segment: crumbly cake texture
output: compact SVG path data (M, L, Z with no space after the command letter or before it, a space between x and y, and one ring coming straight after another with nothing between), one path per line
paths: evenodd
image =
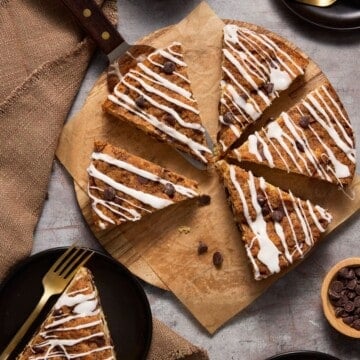
M287 89L296 78L303 74L308 61L304 56L289 46L282 40L275 36L258 32L232 24L224 25L223 34L223 57L222 66L221 97L219 107L219 129L217 137L220 152L224 153L241 135L248 125L259 119L263 112L282 91Z
M260 280L266 278L287 268L306 254L313 247L332 220L331 215L318 205L314 205L308 200L302 200L296 197L290 192L286 192L266 182L263 178L259 178L235 165L230 165L222 160L215 164L222 179L235 220L241 232L247 255L252 266L255 279Z
M155 51L148 56L133 69L126 73L103 104L103 110L117 118L133 125L158 140L164 142L185 153L207 166L212 162L212 151L208 148L204 128L201 121L197 103L193 96L187 72L187 65L184 61L181 43L172 43L169 47Z
M311 92L300 102L287 112L283 112L277 120L272 122L258 132L250 135L247 141L238 148L229 152L228 157L233 160L259 163L270 167L321 179L335 184L346 185L352 182L355 172L355 144L353 130L346 112L331 84L324 84Z
M100 141L95 141L94 151L91 156L92 160L88 170L89 177L88 192L92 205L94 223L98 228L103 229L129 221L136 221L149 214L173 204L192 198L200 196L197 182L184 177L158 165L131 154L124 150Z
M86 268L82 267L76 274L61 296L60 296L44 322L27 345L21 354L17 358L17 360L36 360L51 359L55 360L74 359L102 360L104 359L115 360L116 358L110 334L100 302L99 295L93 280L91 272Z

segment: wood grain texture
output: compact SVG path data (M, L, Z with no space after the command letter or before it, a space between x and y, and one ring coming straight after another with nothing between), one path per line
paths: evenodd
M227 204L223 189L214 171L205 173L193 168L175 152L164 144L157 143L132 127L104 115L99 109L107 93L106 78L104 74L93 88L83 108L74 118L86 128L84 137L81 142L82 150L88 154L76 179L76 192L81 209L85 218L98 240L111 255L127 266L138 276L156 286L170 289L211 334L228 320L251 303L278 279L279 275L260 282L254 281L240 237ZM210 206L201 208L175 206L143 218L140 222L128 224L111 230L99 231L93 227L89 202L85 192L87 180L86 169L96 133L96 138L106 140L135 154L197 180L202 191L211 195L212 201ZM326 185L321 182L315 183L306 179L289 177L264 171L265 178L273 176L272 182L282 182L285 188L294 188L295 195L309 196L334 213L333 229L345 220L359 208L360 188L358 178L355 187L356 201L348 203L348 198L334 186ZM269 118L278 116L280 112L288 109L302 98L305 94L328 80L317 65L310 60L304 77L299 79L275 101L256 124L256 128L263 126ZM216 114L212 116L204 116L203 120L211 135L215 139L217 128ZM212 253L218 250L224 255L224 263L219 271L212 264ZM167 28L155 33L143 40L150 45L156 42L157 37L166 35L172 28ZM201 67L208 66L207 71L218 70L220 55L216 60L208 56L203 56L208 62ZM208 244L209 252L200 258L195 250L200 239ZM268 33L268 31L254 25L241 22L232 22L260 32ZM190 226L190 233L186 234L179 232L179 226ZM195 98L200 88L193 80ZM336 210L340 202L340 209L349 208L346 212ZM189 69L189 76L197 76ZM68 156L77 156L76 150ZM80 119L87 119L86 123Z

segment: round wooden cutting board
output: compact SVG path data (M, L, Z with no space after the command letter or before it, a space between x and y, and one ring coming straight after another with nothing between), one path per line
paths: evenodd
M101 111L101 104L107 95L106 78L105 73L94 86L84 107L81 112L81 116L90 119L96 118L98 137L138 155L198 181L202 192L210 195L212 200L210 206L200 207L189 204L179 204L150 215L137 222L125 224L120 227L104 231L94 229L89 199L86 193L86 179L79 185L75 185L76 194L83 215L98 240L111 255L126 266L136 275L148 283L163 289L169 288L163 283L171 284L183 294L194 293L199 295L203 291L209 291L213 286L218 288L225 287L237 296L237 287L245 288L254 296L264 291L276 278L255 282L237 229L226 201L224 191L215 171L202 172L194 168L167 145L156 142L134 128L119 121L110 118ZM304 76L296 80L289 89L283 92L256 124L256 129L265 125L270 117L275 117L292 106L309 92L328 80L317 65L311 59ZM278 181L284 181L285 188L292 188L294 193L302 197L309 196L314 201L332 210L330 203L324 203L324 191L317 191L323 188L323 183L318 188L306 180L301 184L282 175ZM200 58L208 72L215 71L219 74L221 54L220 48L216 48L216 62L211 55ZM216 139L217 123L217 113L210 118L204 116L203 121L213 139ZM219 249L225 256L222 270L216 270L212 264L212 253ZM150 45L159 37L171 31L171 27L156 31L141 41ZM238 21L223 20L227 23L233 23L269 35L267 30L254 25ZM200 257L196 254L199 240L206 242L209 248L208 254ZM343 220L334 213L334 227ZM184 225L191 231L187 233L180 230ZM90 145L94 138L93 132L89 133ZM286 40L281 39L291 47L297 48ZM90 163L87 162L83 164L85 170ZM327 191L339 192L333 187ZM197 85L196 80L192 82L194 89ZM291 185L287 181L294 181ZM212 108L217 109L217 104Z

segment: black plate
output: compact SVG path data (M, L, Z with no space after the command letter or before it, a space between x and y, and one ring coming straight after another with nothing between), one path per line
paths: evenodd
M152 333L152 320L150 308L147 298L140 284L126 268L111 258L100 253L96 252L86 265L93 273L95 282L99 292L103 309L108 323L117 354L119 359L145 359L150 345ZM58 248L45 251L30 257L18 266L14 270L2 284L0 288L0 354L36 305L42 294L42 288L41 281L43 276L60 255L64 252L66 248ZM16 353L21 351L30 339L35 331L43 321L58 297L54 296L50 300L45 308L15 351L11 359L15 359Z
M339 0L334 4L329 7L323 8L304 4L297 2L294 0L283 0L284 4L293 12L300 17L309 22L322 27L339 30L351 30L360 28L360 0Z
M268 358L265 360L341 360L337 358L327 354L313 351L297 351L295 352L291 352L285 353Z

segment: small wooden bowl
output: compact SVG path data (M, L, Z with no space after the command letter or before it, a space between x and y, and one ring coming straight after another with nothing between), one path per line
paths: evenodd
M321 290L321 296L323 309L325 316L329 322L336 330L345 335L354 338L360 338L360 331L353 328L343 322L341 318L336 318L334 308L329 299L328 294L328 290L331 283L334 278L340 269L345 267L349 267L360 266L360 257L355 257L342 260L330 269L330 270L324 278Z

